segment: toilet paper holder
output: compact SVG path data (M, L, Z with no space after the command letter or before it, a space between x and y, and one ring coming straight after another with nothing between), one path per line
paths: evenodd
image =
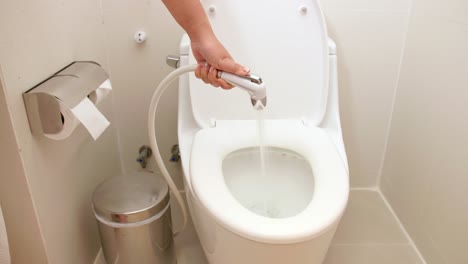
M41 134L55 134L59 133L63 130L66 121L60 110L60 104L64 105L71 110L100 87L104 83L108 80L109 76L101 66L94 62L79 62L74 62L23 94L26 109L31 132L36 135Z

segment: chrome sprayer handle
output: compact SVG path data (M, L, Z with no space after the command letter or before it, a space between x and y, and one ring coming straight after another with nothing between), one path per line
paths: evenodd
M250 74L245 76L241 76L226 72L218 71L217 77L224 80L230 84L248 92L250 95L252 103L255 109L260 110L266 107L266 86L261 77L254 74Z

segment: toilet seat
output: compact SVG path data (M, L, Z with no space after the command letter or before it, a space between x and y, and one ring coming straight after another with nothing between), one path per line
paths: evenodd
M240 236L256 241L267 243L286 244L304 241L320 235L325 232L339 220L346 206L348 195L348 174L344 163L334 145L324 130L318 127L308 127L298 120L265 120L265 132L263 140L267 146L289 149L296 152L303 156L310 164L314 174L315 188L311 202L303 211L294 216L286 218L269 218L258 215L250 211L239 203L233 196L226 185L222 171L222 163L224 158L233 151L258 145L257 138L257 125L255 120L244 120L234 121L217 121L216 127L203 129L196 134L193 144L190 169L192 186L195 196L207 212L217 223Z

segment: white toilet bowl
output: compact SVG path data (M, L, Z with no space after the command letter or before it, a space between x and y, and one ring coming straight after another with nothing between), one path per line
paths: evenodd
M335 46L328 38L320 9L316 0L287 1L281 0L202 0L216 34L235 58L262 76L267 85L267 107L260 112L252 109L249 97L243 92L235 89L224 91L207 86L194 77L183 76L179 83L179 141L188 203L194 224L210 264L270 264L275 263L318 264L322 263L334 233L346 206L349 192L348 171L339 118ZM194 63L189 41L185 35L181 44L181 66ZM264 118L263 135L258 139L258 118ZM266 173L260 173L260 160L265 160ZM264 157L259 154L259 140L265 146Z

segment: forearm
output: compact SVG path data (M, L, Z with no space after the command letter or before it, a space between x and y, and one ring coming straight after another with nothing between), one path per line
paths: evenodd
M162 0L162 1L179 25L186 31L190 38L191 42L191 48L195 59L199 65L195 72L195 76L201 79L206 83L210 83L216 87L220 86L226 89L233 88L223 80L217 78L217 71L220 70L233 73L239 75L247 75L250 70L235 62L229 53L214 34L209 21L206 15L200 0Z
M212 38L214 35L207 17L199 0L161 0L165 5L177 22L187 33L191 39L197 41L206 38Z

